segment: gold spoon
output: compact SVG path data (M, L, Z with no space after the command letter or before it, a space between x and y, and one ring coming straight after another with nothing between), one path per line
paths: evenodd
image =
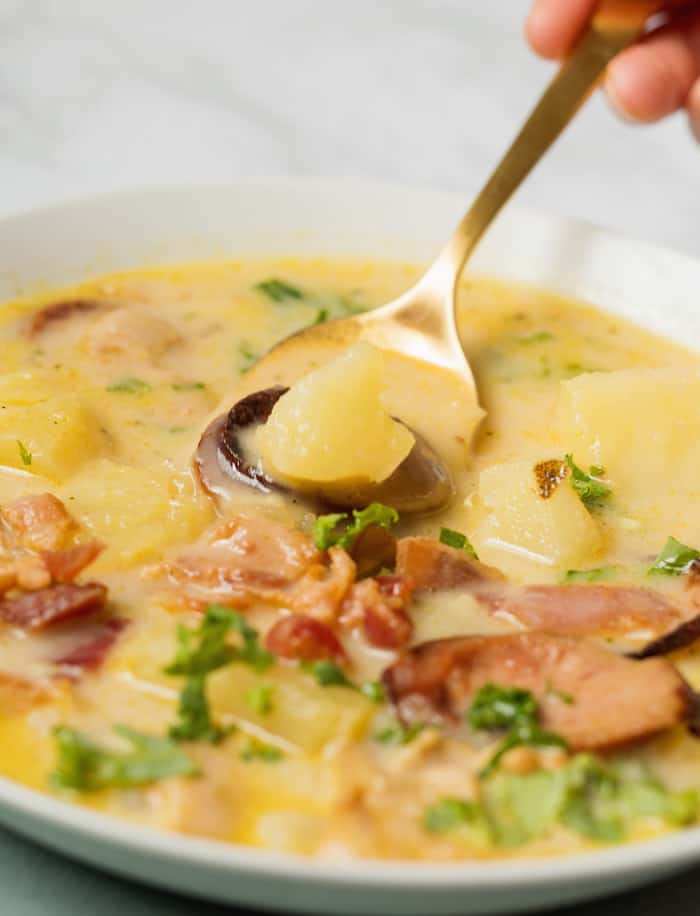
M664 6L659 0L604 0L571 56L564 62L510 147L441 252L417 284L393 302L364 314L330 321L304 329L278 343L247 372L244 389L251 391L279 383L290 384L290 368L308 361L309 353L346 347L362 338L386 351L422 361L449 373L452 396L469 411L479 407L475 381L461 344L456 323L456 294L458 282L467 260L494 218L590 95L611 59L638 37L650 16ZM441 473L442 491L447 499L444 467ZM404 473L401 485L410 489L410 482Z

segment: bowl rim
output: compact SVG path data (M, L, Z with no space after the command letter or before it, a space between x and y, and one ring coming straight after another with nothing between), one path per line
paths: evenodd
M27 787L8 778L0 776L0 805L3 824L41 842L37 829L18 828L7 814L27 815L33 825L43 822L97 844L123 847L129 851L179 863L186 861L208 870L233 872L239 870L261 877L320 882L334 885L401 886L402 890L440 888L497 889L506 884L525 888L546 883L551 886L628 875L665 866L681 866L700 857L700 825L646 840L549 857L529 857L453 862L412 860L342 859L316 858L182 834L120 819ZM317 192L339 187L370 197L375 193L424 193L454 201L458 192L368 179L322 177L270 178L262 176L233 182L152 185L64 199L46 205L11 211L0 216L0 233L13 230L11 226L60 215L63 211L98 207L134 199L226 193L245 188L288 190L307 186ZM573 229L601 243L657 258L669 266L682 266L700 279L700 259L655 243L635 240L626 234L585 221L515 204L510 207L523 220L540 220L555 233Z

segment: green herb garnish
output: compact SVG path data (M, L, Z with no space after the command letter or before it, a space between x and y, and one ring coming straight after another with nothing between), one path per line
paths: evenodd
M349 513L333 513L317 517L314 523L312 531L315 544L319 549L324 550L332 546L338 546L347 550L351 548L357 538L368 526L375 525L387 529L399 521L399 516L395 509L380 503L373 503L362 510L353 510L351 519Z
M468 712L468 721L473 730L498 731L506 731L505 736L481 774L482 778L491 774L498 766L503 756L511 749L520 746L530 746L541 747L545 746L567 748L567 744L561 736L541 728L537 720L538 711L535 699L529 691L515 687L502 687L490 683L484 685L477 693Z
M303 662L301 666L304 670L313 676L321 686L341 686L356 689L356 685L351 682L340 667L333 661L324 659L307 662Z
M189 677L180 695L177 721L169 728L169 736L174 740L203 741L217 744L225 735L225 731L214 724L211 720L208 702L205 690L205 674L198 674Z
M425 810L423 818L423 826L429 833L446 833L466 824L472 824L484 817L483 813L478 803L453 797L444 797Z
M646 575L679 575L688 572L691 566L700 556L700 552L682 543L673 537L669 536L663 548L648 571Z
M425 726L421 723L416 723L406 726L399 722L396 722L386 726L375 733L373 737L376 742L388 745L405 745L411 743L423 730Z
M244 696L245 701L252 710L259 715L267 715L273 710L273 688L269 685L257 685L247 690Z
M16 440L17 445L19 450L21 460L24 466L29 466L32 464L32 453L24 444L21 440Z
M634 823L643 818L660 818L672 825L679 826L693 822L697 816L698 798L695 790L671 792L650 774L626 774L621 767L607 763L589 754L578 754L558 770L538 770L522 775L499 771L482 781L478 802L446 797L425 810L422 826L430 832L439 833L478 827L480 832L475 835L498 847L513 848L547 834L557 823L596 842L616 842L625 839Z
M173 390L178 392L196 390L202 390L206 387L205 383L196 381L191 381L189 382L181 382L173 383L171 386Z
M274 302L279 303L288 300L300 300L304 298L303 292L298 288L282 280L276 278L272 278L255 284L255 290L262 293Z
M106 391L111 392L136 394L137 393L144 393L151 390L151 385L143 380L133 377L128 377L119 380L107 387Z
M196 766L174 741L168 738L145 735L121 724L114 728L115 733L130 744L130 750L120 752L101 747L84 734L66 726L59 726L54 731L57 749L57 762L53 780L60 786L84 792L89 792L111 787L122 788L140 785L168 777L196 774Z
M360 691L373 702L378 704L384 701L386 697L386 692L384 686L381 681L369 681L360 685Z
M612 491L606 484L599 479L605 472L601 467L592 465L588 474L574 462L571 454L566 454L564 458L570 473L569 481L571 485L586 507L590 508L609 496Z
M230 663L237 662L247 664L259 671L267 669L275 659L260 643L257 631L236 611L217 605L212 605L207 608L205 616L197 629L190 629L179 625L177 633L178 645L175 658L164 670L169 674L191 676L205 674ZM236 633L242 638L237 646L230 644L226 638L232 633Z
M252 743L241 752L240 756L243 761L250 762L258 760L270 763L281 761L284 757L283 752L277 747L259 742Z
M246 373L254 364L259 358L259 353L254 350L250 344L244 341L240 343L238 348L239 362L238 369L241 374Z
M593 583L603 581L607 581L614 578L618 568L611 566L607 567L601 567L584 570L567 570L562 579L562 583Z
M544 331L537 331L527 334L519 336L516 338L519 343L526 344L530 344L546 342L555 339L554 336L551 332L542 330Z
M324 323L329 319L330 313L328 308L319 308L316 314L314 319L311 324L314 326L319 324Z
M463 549L469 553L474 559L478 560L478 556L473 546L465 534L449 528L443 527L440 529L439 540L442 544L459 549Z

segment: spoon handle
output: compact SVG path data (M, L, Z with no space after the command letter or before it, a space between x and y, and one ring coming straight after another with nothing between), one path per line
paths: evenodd
M662 3L643 0L618 0L603 4L571 56L564 62L510 147L429 271L435 279L456 283L468 258L495 217L513 193L561 133L591 93L611 59L637 38L650 15L661 7Z

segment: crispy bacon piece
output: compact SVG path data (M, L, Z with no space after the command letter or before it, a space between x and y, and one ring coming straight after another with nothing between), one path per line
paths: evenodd
M71 583L89 565L97 558L104 548L99 542L95 541L56 551L43 551L41 557L53 581L59 583Z
M433 641L417 646L384 672L383 681L400 717L407 722L421 721L452 725L463 721L475 693L487 683L530 690L538 700L542 726L558 733L576 750L611 748L650 736L690 719L692 692L675 668L664 659L632 660L616 654L592 642L538 633L518 633L494 636L458 637ZM570 695L573 703L562 702L562 695Z
M342 604L349 592L355 579L355 564L347 552L341 548L333 547L328 550L329 565L318 563L311 566L305 575L293 585L286 596L280 596L280 603L290 605L294 610L307 614L327 623L333 623L338 616Z
M356 574L358 579L377 574L383 568L393 568L396 561L396 539L390 532L378 525L370 525L361 532L350 549L350 553L356 565Z
M473 558L467 551L450 547L431 537L406 537L398 540L396 554L396 574L413 581L415 592L427 592L472 587L480 583L504 581L503 575L496 569L488 566Z
M331 628L313 617L302 614L294 613L278 620L268 632L265 641L266 648L273 654L279 657L303 661L313 661L321 659L334 659L338 661L344 661L346 657L342 646Z
M309 537L301 532L266 518L250 518L236 517L216 531L210 544L187 553L168 566L169 579L191 600L205 604L219 602L234 607L245 607L256 601L268 601L274 604L285 603L279 600L286 590L296 582L314 565L320 563L321 555Z
M0 602L0 619L9 624L24 629L35 631L79 617L83 617L101 610L105 605L107 594L107 588L99 583L88 583L84 585L68 584L58 584L27 593L5 598Z
M347 625L360 625L367 640L373 646L386 649L399 649L410 641L413 630L412 622L407 612L412 592L412 585L410 581L400 576L380 576L382 577L364 579L354 584L344 602L341 613L341 622Z
M25 713L36 706L49 701L53 694L49 687L28 679L0 671L0 707L4 714L14 714Z
M109 652L121 633L129 625L129 620L125 618L113 617L103 623L97 631L86 641L80 644L55 660L54 664L68 674L72 674L86 670L95 670L101 666Z
M245 608L256 602L289 608L327 622L334 620L341 604L354 580L355 566L349 555L339 548L331 548L325 555L318 550L309 536L300 531L262 517L254 518L239 517L227 523L217 532L209 545L191 551L167 567L170 581L190 603L202 605L216 602L232 607Z
M50 493L25 496L0 508L0 520L4 525L8 547L20 547L43 550L55 550L64 546L77 526L61 501Z
M683 610L660 593L649 589L631 586L583 585L556 585L514 586L477 592L475 596L493 612L515 618L530 629L542 630L552 634L577 636L597 634L618 635L640 630L650 630L655 633L664 632L677 626L683 618Z
M89 313L97 310L104 305L97 300L83 299L74 299L48 304L33 315L27 330L28 336L33 337L40 334L51 325L76 316Z

